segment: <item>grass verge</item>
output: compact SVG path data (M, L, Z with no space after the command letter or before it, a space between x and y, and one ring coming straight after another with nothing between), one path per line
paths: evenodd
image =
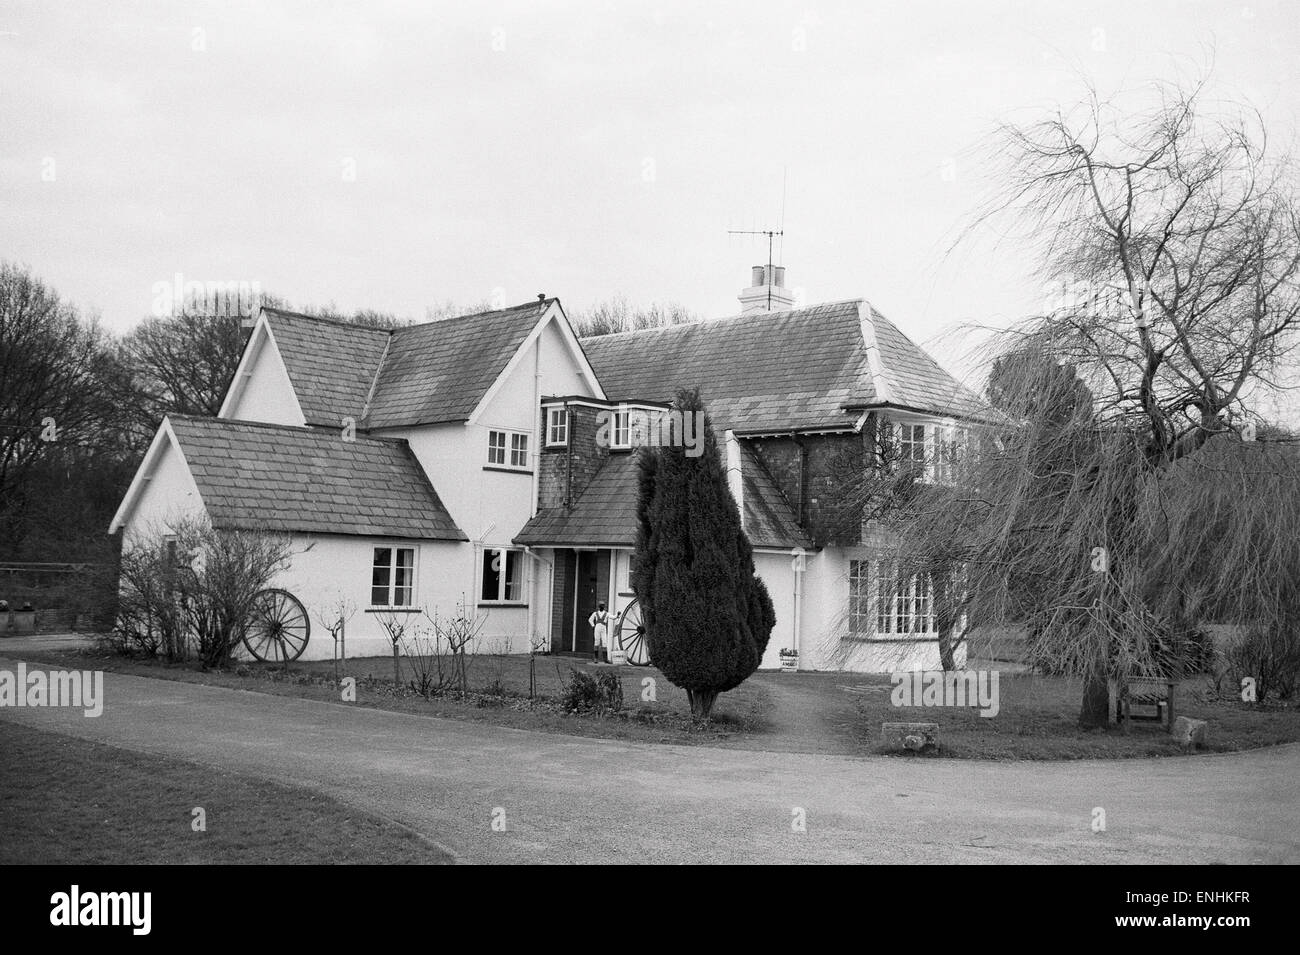
M285 786L176 759L138 753L0 720L0 747L5 769L0 775L0 864L391 864L450 863L451 857L402 827L367 814L309 790ZM193 831L196 807L204 810L205 831Z

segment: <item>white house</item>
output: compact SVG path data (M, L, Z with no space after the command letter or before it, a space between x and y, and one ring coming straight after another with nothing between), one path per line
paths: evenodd
M481 649L525 653L531 644L556 653L589 653L593 638L585 618L600 601L616 615L634 599L627 581L635 533L636 453L625 429L615 428L612 440L597 440L600 421L663 407L679 386L699 387L725 452L733 493L779 618L763 666L779 666L781 648L798 649L803 669L889 670L939 665L931 601L923 580L893 581L887 538L861 521L846 490L864 469L877 466L873 438L887 427L905 453L942 480L941 446L983 405L866 301L854 300L795 310L778 271L759 266L736 318L578 340L557 299L389 331L360 327L269 308L261 310L217 419L173 417L163 423L111 525L130 544L189 513L205 513L217 527L267 527L293 535L296 556L275 584L296 595L314 618L343 598L359 609L347 628L348 655L384 654L390 648L379 618L400 610L452 611L461 600L486 617ZM330 657L332 644L317 626L304 657Z

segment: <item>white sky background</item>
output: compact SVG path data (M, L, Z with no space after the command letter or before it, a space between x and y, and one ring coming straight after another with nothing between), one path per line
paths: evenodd
M947 251L988 187L972 155L997 122L1033 119L1043 108L1079 101L1085 74L1105 93L1199 70L1213 56L1218 91L1248 99L1263 112L1275 143L1292 144L1300 99L1300 4L1215 2L678 3L69 3L0 1L0 256L27 264L64 296L123 331L150 312L153 284L181 272L187 279L252 281L292 302L373 308L419 319L435 301L478 302L502 288L507 304L558 294L570 311L621 293L634 302L674 299L711 318L734 314L751 266L766 260L766 241L729 237L726 230L780 227L783 171L788 169L782 261L808 303L863 296L958 371L964 343L945 333L963 323L1002 324L1032 311L1043 301L1042 282L1020 256L984 243ZM41 180L46 158L55 159L56 180ZM355 160L356 181L343 180L348 159Z

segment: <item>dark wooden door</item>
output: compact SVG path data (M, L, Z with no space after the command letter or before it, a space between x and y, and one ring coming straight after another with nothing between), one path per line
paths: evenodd
M552 632L552 652L560 653L569 652L572 648L575 613L574 603L575 593L574 581L576 576L577 554L573 549L562 551L557 560L556 579L560 609L559 624Z
M575 631L574 650L579 653L591 653L594 649L594 631L588 620L600 602L605 601L608 587L610 556L609 551L580 551L577 556L575 602Z

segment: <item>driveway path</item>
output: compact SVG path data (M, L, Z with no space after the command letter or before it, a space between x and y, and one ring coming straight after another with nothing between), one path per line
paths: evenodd
M1300 862L1300 744L1251 753L1150 760L1009 763L757 752L594 740L107 673L103 716L91 719L72 709L0 709L1 718L139 751L174 756L317 790L418 829L465 861L484 862L1154 862ZM1093 807L1105 809L1106 832L1092 832ZM796 806L806 815L806 832L791 831ZM494 810L504 810L506 832L492 830ZM209 828L239 820L208 819Z

